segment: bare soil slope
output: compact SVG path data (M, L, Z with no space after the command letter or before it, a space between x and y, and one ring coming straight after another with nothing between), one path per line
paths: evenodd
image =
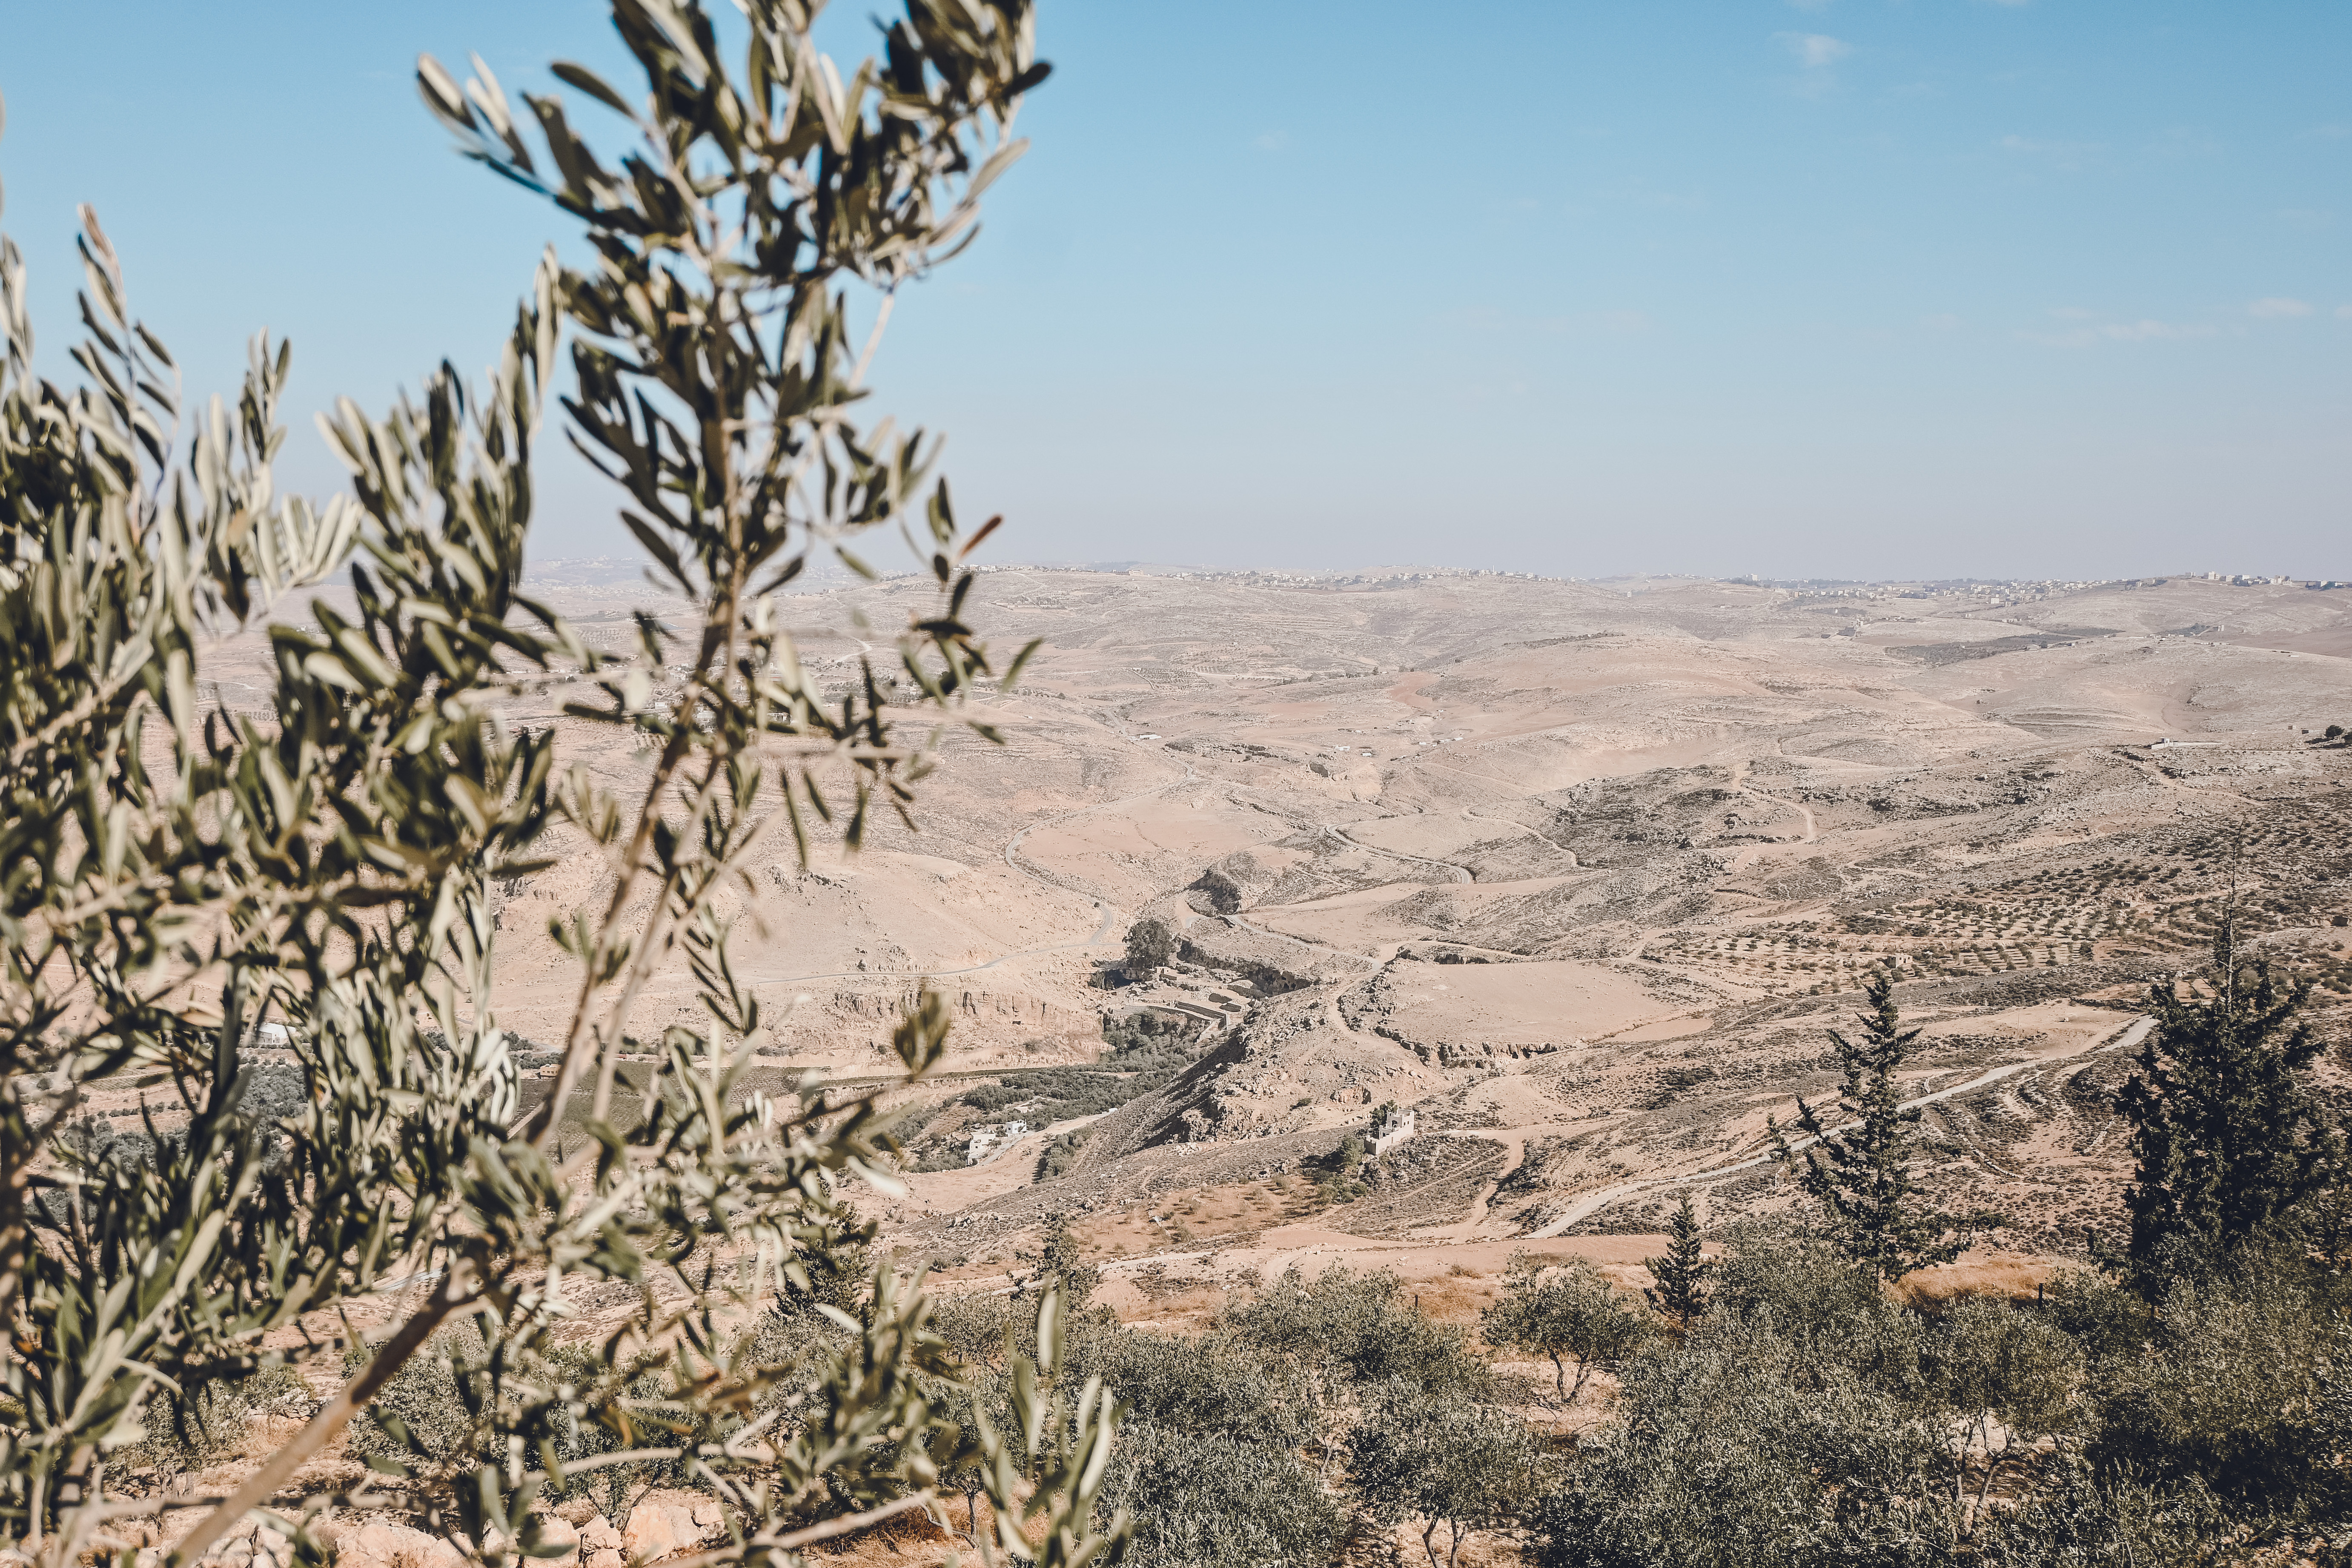
M2142 981L2196 963L2232 881L2268 944L2322 984L2322 1027L2342 1033L2352 754L2315 737L2352 717L2352 594L2186 578L2095 584L1779 586L1683 579L1581 583L1456 572L1329 578L1013 568L988 573L974 606L1006 640L1047 639L1021 690L985 700L1008 745L952 735L913 835L886 820L863 855L802 868L781 837L739 905L739 958L777 1020L757 1044L783 1069L877 1073L898 1005L920 984L942 988L959 1016L950 1072L912 1113L1014 1071L1094 1059L1105 1021L1145 1008L1188 1020L1199 1059L1163 1089L1050 1131L1050 1101L986 1110L1040 1129L978 1169L914 1174L912 1198L882 1204L895 1242L982 1278L1048 1212L1083 1215L1119 1268L1227 1278L1307 1255L1285 1238L1311 1225L1316 1256L1647 1234L1685 1189L1714 1222L1788 1201L1762 1152L1766 1118L1834 1085L1825 1033L1851 1014L1865 973L1891 963L1929 1040L1916 1065L1946 1195L2004 1209L2014 1249L2072 1252L2112 1205L2123 1153L2108 1108ZM559 1026L572 973L545 929L609 885L593 858L560 849L556 866L501 889L502 1020L542 1038ZM860 653L846 611L891 626L925 590L908 579L793 600L808 661L845 681ZM555 725L570 752L620 784L646 763L560 708L573 689L558 677L515 699L509 722ZM1355 1196L1328 1157L1385 1102L1414 1109L1420 1133ZM546 596L617 647L643 589L558 572ZM1178 930L1177 962L1149 978L1119 971L1125 930L1148 913ZM1235 1184L1213 1227L1160 1219L1171 1194ZM639 1014L642 1033L699 1016L682 975Z

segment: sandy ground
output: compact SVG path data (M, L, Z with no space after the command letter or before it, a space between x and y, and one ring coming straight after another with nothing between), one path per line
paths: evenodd
M945 994L956 1021L946 1073L976 1075L1094 1059L1106 1018L1155 1007L1206 1026L1202 1060L1169 1088L1109 1114L1041 1127L977 1167L912 1175L907 1195L858 1194L906 1257L955 1257L942 1289L1002 1289L1013 1256L1060 1213L1104 1266L1103 1297L1131 1321L1181 1331L1284 1270L1391 1269L1433 1316L1470 1323L1516 1251L1590 1258L1634 1290L1673 1204L1690 1193L1710 1230L1790 1204L1765 1154L1766 1123L1836 1092L1828 1030L1852 1027L1864 975L1898 967L1936 1195L2011 1216L1966 1265L1913 1279L1913 1293L2029 1292L2113 1215L2125 1157L2111 1110L2147 979L2199 963L2218 903L2234 886L2264 949L2318 983L2323 1033L2350 1037L2352 752L2312 743L2326 723L2352 723L2352 595L2185 578L2094 585L1784 587L1671 578L1593 584L1444 572L1328 580L1010 569L987 574L972 609L1006 644L1047 639L1021 691L979 703L1006 745L950 732L911 832L885 817L862 856L822 847L804 867L776 831L723 907L767 1016L750 1044L784 1068L873 1078L902 1002L927 983ZM542 1040L562 1032L575 980L546 926L610 891L603 860L559 830L551 867L499 888L497 1013L507 1027ZM855 670L854 607L883 627L928 606L917 584L898 581L788 599L805 662L837 682ZM646 756L560 708L582 690L561 678L533 682L505 705L617 790L643 783ZM1332 1151L1388 1101L1413 1109L1420 1133L1379 1162L1364 1195L1331 1201ZM619 647L642 585L562 574L545 595L601 646ZM1180 931L1177 963L1148 978L1119 968L1126 930L1149 913ZM682 971L649 990L632 1031L708 1022ZM250 636L216 650L211 669L230 700L260 689L264 650ZM936 1563L948 1538L912 1526L842 1556ZM1041 1178L1045 1144L1086 1134L1080 1168ZM917 1097L943 1100L981 1079L949 1077Z

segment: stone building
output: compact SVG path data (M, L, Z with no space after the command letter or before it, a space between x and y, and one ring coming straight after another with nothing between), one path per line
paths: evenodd
M971 1135L967 1153L967 1165L976 1165L991 1155L1023 1137L1028 1130L1025 1122L1016 1121L1000 1124L990 1124L974 1128Z

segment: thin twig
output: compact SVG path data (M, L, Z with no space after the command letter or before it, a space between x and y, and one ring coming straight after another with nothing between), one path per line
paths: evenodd
M896 292L895 288L885 291L866 342L849 379L848 387L853 391L861 386L884 334L895 305Z
M194 1562L205 1550L289 1480L303 1463L323 1447L453 1313L483 1303L472 1286L470 1269L462 1261L454 1263L440 1289L381 1347L366 1367L321 1407L305 1426L279 1448L223 1503L207 1515L177 1546L171 1560L173 1568Z
M740 1547L731 1546L667 1563L663 1568L700 1568L727 1560L751 1550L791 1551L866 1530L904 1513L928 1508L937 1499L933 1490L926 1489L858 1514L837 1517L782 1536L756 1535L743 1542Z

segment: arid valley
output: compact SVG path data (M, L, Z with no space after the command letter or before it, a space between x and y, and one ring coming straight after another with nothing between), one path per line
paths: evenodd
M489 7L17 7L0 78L0 1568L2352 1568L2352 570L2344 560L2352 302L2343 250L2352 8L1990 5L1244 6L663 0Z
M2224 909L2275 967L2313 983L2319 1092L2343 1101L2351 1037L2352 592L2204 576L2088 584L1771 584L1663 578L1592 583L1444 571L1318 577L1008 567L982 576L973 616L1003 644L1044 640L1022 681L970 707L1002 740L950 729L908 824L879 812L859 853L814 832L806 865L781 824L720 906L762 1016L738 1092L782 1097L888 1083L901 1010L931 987L953 1018L946 1060L915 1089L893 1089L899 1153L889 1191L845 1177L839 1194L879 1227L874 1247L950 1303L1017 1293L1055 1231L1125 1327L1199 1343L1289 1279L1392 1277L1398 1310L1482 1345L1518 1419L1569 1451L1610 1414L1606 1370L1584 1400L1554 1398L1550 1366L1478 1339L1518 1266L1588 1263L1622 1301L1639 1302L1685 1196L1713 1253L1742 1219L1802 1208L1771 1134L1841 1084L1832 1030L1853 1032L1865 979L1891 969L1905 1023L1923 1031L1899 1081L1922 1117L1918 1177L1930 1202L1996 1219L1959 1260L1902 1281L1911 1303L2028 1300L2119 1228L2131 1155L2116 1100L2149 1027L2148 983L2203 971ZM606 861L562 826L544 867L495 881L496 1016L519 1051L526 1105L548 1091L578 972L549 928L612 896ZM584 1568L621 1568L718 1539L719 1514L695 1489L636 1484L612 1500L562 1505ZM801 659L832 683L858 679L929 589L902 578L786 600ZM508 693L504 723L556 731L558 752L623 793L643 789L651 755L564 707L593 693L562 668ZM657 600L615 568L554 565L535 591L614 658L636 658L632 609ZM458 1560L422 1515L361 1499L335 1527L356 1568L447 1568ZM692 975L674 965L637 1006L628 1081L646 1087L665 1026L710 1029ZM961 1535L909 1520L831 1547L837 1561L944 1563ZM271 1343L390 1331L427 1287L418 1275ZM586 1351L637 1310L635 1288L608 1285L570 1300L557 1339ZM1412 1529L1350 1514L1340 1562L1419 1561ZM222 700L264 688L266 648L253 633L215 650ZM324 1359L255 1430L274 1441L332 1382ZM297 1490L347 1488L364 1472L340 1444L304 1468ZM1528 1538L1506 1530L1474 1541L1463 1563L1519 1564ZM227 1453L172 1486L221 1484L245 1464ZM145 1091L92 1100L128 1131Z
M901 1000L935 984L956 1016L950 1067L906 1112L910 1196L865 1200L889 1246L956 1280L999 1281L1049 1214L1065 1214L1108 1269L1109 1298L1138 1317L1200 1315L1237 1281L1337 1260L1392 1268L1465 1307L1514 1248L1573 1251L1631 1268L1685 1191L1711 1227L1790 1201L1766 1129L1838 1081L1827 1031L1850 1026L1864 974L1892 963L1907 1018L1927 1029L1916 1064L1939 1194L2006 1215L1975 1258L2023 1279L2082 1251L2128 1169L2112 1112L2147 980L2202 963L2217 910L2234 894L2270 953L2320 983L2322 1028L2345 1029L2348 755L2324 730L2352 716L2352 593L2196 577L2075 584L1771 584L1679 579L1585 583L1449 571L1337 578L1022 568L987 573L977 603L992 633L1045 643L1015 692L980 705L1004 744L950 735L910 832L886 816L862 854L798 867L786 837L739 909L738 970L758 983L779 1078L875 1076ZM568 973L544 929L597 891L584 858L508 886L500 913L502 1021L527 1037L554 1028ZM1171 1081L1107 1110L1058 1118L1053 1069L1094 1064L1111 1022L1146 1012L1169 1022L1196 1058ZM805 596L803 657L850 671L845 598L886 626L919 605L918 582ZM1376 1163L1362 1195L1335 1203L1306 1175L1384 1105L1413 1110L1417 1133ZM1176 932L1174 960L1148 977L1123 973L1124 933L1148 918ZM626 586L550 589L587 627ZM619 784L632 764L582 727L577 746ZM967 1166L973 1131L1027 1126ZM562 684L512 721L556 723ZM669 1016L698 1017L682 974Z

